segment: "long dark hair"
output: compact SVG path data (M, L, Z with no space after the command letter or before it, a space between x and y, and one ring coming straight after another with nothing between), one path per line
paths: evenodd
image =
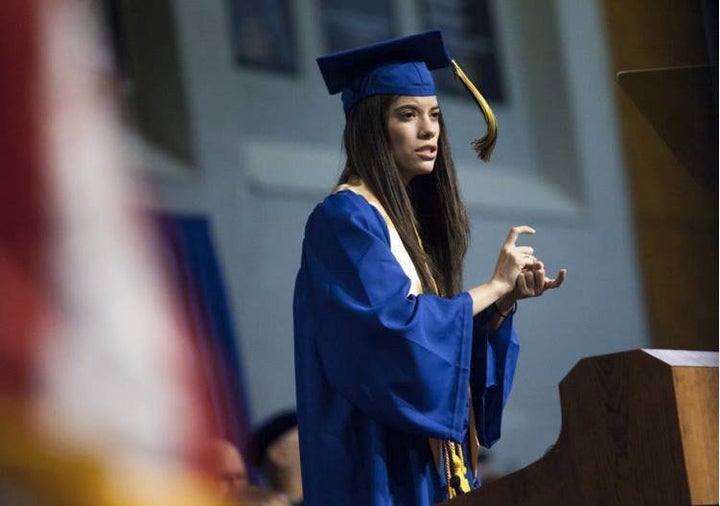
M455 168L451 156L444 123L441 115L437 157L432 173L414 177L406 189L392 155L387 128L387 122L390 106L397 97L389 95L378 95L363 99L349 111L344 132L343 143L347 159L338 184L348 183L353 177L362 180L386 210L418 271L424 292L432 294L435 290L433 278L442 296L453 296L462 290L463 259L469 244L469 230L467 214L458 189ZM422 243L417 240L416 229Z

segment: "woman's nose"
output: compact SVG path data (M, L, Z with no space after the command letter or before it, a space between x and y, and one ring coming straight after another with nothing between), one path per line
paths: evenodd
M430 139L434 138L437 134L439 128L438 124L430 119L425 119L421 124L419 130L419 137L423 139Z

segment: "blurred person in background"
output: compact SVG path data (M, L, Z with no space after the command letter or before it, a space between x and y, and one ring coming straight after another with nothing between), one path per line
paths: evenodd
M224 498L237 497L248 488L249 482L246 465L244 460L235 446L229 441L222 439L216 439L210 442L209 453L209 462L211 473L217 484L217 488L220 495Z
M308 504L435 504L481 486L476 470L478 442L489 448L500 436L501 414L512 385L519 347L512 321L518 299L538 296L564 282L565 270L551 280L531 247L515 245L519 235L535 233L529 226L513 227L504 241L490 281L462 291L462 264L469 240L469 227L430 70L452 65L439 31L385 41L317 59L330 94L341 92L346 119L343 145L347 155L345 168L333 193L314 209L307 222L294 302L297 399L304 496ZM487 137L475 143L478 154L486 160L494 142L494 117L485 102L457 66L456 73L480 104L489 126Z
M291 502L295 506L303 504L303 497L297 422L297 417L295 411L288 411L274 415L266 421L254 432L252 440L253 452L253 463L258 467L266 484L272 489L285 495Z
M212 477L215 481L217 494L227 505L244 506L286 506L290 504L284 496L273 491L258 487L250 484L245 461L235 446L229 441L222 439L215 439L210 442L208 449L208 463Z

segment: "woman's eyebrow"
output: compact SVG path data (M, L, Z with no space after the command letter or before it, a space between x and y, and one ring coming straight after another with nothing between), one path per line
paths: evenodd
M422 107L416 104L412 103L408 103L406 104L402 104L397 106L393 108L393 111L398 111L404 109L411 109L420 112L424 109ZM435 111L440 109L440 105L435 105L430 108L430 111Z

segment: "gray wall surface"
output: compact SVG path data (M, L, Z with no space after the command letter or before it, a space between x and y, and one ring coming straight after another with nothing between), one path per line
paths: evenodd
M532 2L516 1L492 2L509 101L497 108L501 136L490 164L482 165L469 150L467 142L481 134L481 118L472 102L440 97L472 222L472 244L466 260L466 286L484 282L491 276L499 248L510 226L527 223L537 228L537 236L522 241L533 245L553 275L562 266L570 272L564 288L535 300L521 301L515 322L523 345L515 382L505 413L502 439L493 450L498 467L507 471L530 464L554 443L561 427L557 384L581 357L647 346L647 335L615 114L602 16L597 2L568 0ZM340 140L344 120L338 97L328 97L313 59L323 52L317 24L317 4L310 0L292 2L298 39L299 72L295 75L249 70L233 62L228 5L222 1L174 0L174 9L197 164L188 168L152 146L145 146L146 163L154 176L161 207L171 210L203 213L210 218L228 288L245 368L252 420L257 423L272 412L295 404L292 329L292 295L306 217L332 186L342 164ZM414 1L396 1L402 34L421 30Z

